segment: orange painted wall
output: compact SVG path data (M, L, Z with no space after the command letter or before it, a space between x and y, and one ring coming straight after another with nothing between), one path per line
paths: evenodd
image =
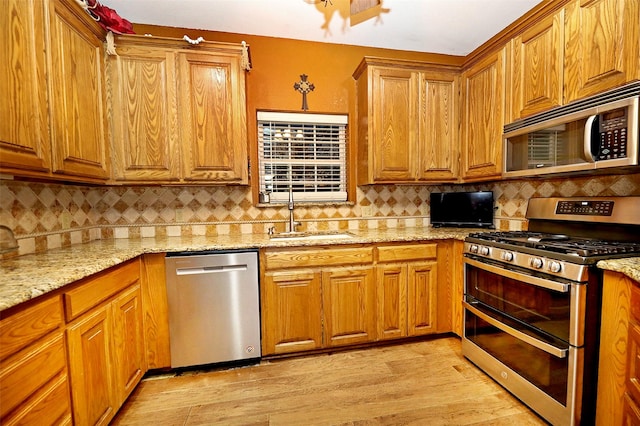
M302 95L293 89L294 83L300 80L300 74L307 74L309 81L315 85L315 90L308 95L309 112L330 113L349 113L350 124L355 122L355 82L352 75L364 56L372 56L432 62L454 65L462 65L464 57L354 46L239 34L136 24L133 29L139 34L149 34L160 36L182 38L185 34L194 40L200 36L209 41L236 43L245 41L249 44L252 64L252 70L246 74L247 107L249 151L252 155L252 164L256 164L256 110L301 111ZM350 126L350 141L355 141L354 126ZM350 156L354 155L354 150L350 148Z

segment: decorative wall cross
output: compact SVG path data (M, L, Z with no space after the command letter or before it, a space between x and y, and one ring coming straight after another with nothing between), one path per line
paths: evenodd
M301 109L305 111L308 110L307 98L307 94L315 89L315 87L313 83L308 82L307 78L309 77L305 74L300 75L301 81L294 83L294 89L302 94L302 107Z

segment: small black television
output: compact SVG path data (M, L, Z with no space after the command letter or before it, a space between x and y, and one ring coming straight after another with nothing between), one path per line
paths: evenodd
M489 191L478 191L476 192L453 192L431 193L430 198L431 224L435 227L465 227L494 228L494 207L493 192Z

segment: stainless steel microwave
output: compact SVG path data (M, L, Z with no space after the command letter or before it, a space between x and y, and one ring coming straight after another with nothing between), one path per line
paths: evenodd
M541 114L526 118L505 126L503 138L504 144L504 159L503 178L596 170L601 170L614 167L639 166L639 134L638 126L639 116L640 82L636 82L621 88L562 106Z

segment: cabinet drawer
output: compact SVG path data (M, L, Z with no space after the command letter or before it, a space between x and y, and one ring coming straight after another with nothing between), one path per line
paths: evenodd
M12 413L11 416L2 419L3 426L52 424L59 425L72 425L71 410L69 395L68 379L66 373L60 373L55 379L49 383L25 403L24 406Z
M431 244L421 244L403 245L383 246L377 248L378 262L393 262L421 260L436 258L437 250L437 244L433 243Z
M68 322L85 312L138 281L140 276L140 271L139 258L129 262L93 276L78 282L76 287L64 293L65 315Z
M66 376L66 355L63 334L61 333L53 336L43 343L39 342L19 354L0 363L0 395L2 395L2 403L0 407L0 414L2 418L17 407L61 372Z
M640 323L640 287L637 285L631 285L631 294L630 298L631 300L630 311L632 316L635 321Z
M24 348L38 339L59 327L62 323L62 315L59 296L54 296L16 313L0 320L0 359L4 359L8 356Z
M373 262L373 249L370 247L357 247L355 248L346 248L338 249L332 248L314 249L310 250L306 249L268 252L265 253L266 268L271 269L301 267L317 267L369 263Z

